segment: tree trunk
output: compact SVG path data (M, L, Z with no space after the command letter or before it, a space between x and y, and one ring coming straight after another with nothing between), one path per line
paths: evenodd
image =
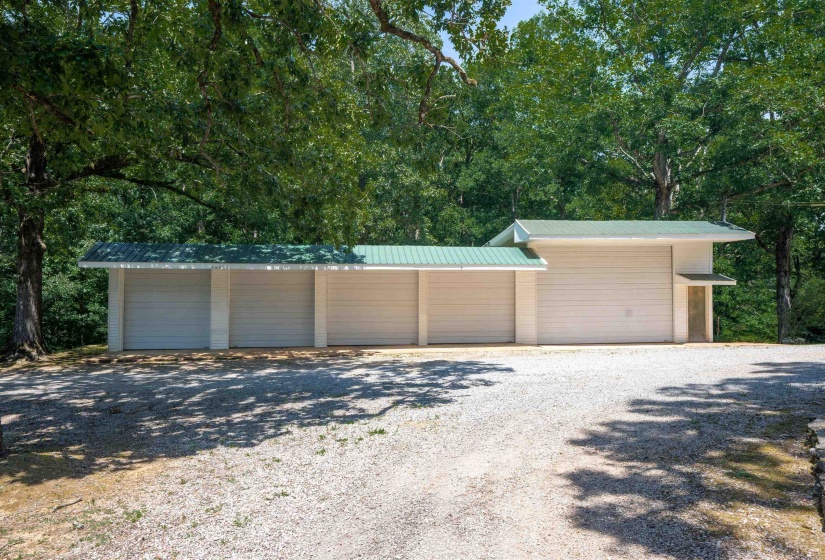
M778 321L777 328L777 340L780 344L790 335L790 315L792 302L791 297L791 249L793 234L793 225L786 223L779 226L775 250L776 266L776 285L777 317Z
M660 219L670 213L672 205L675 188L672 177L672 161L663 150L668 142L667 134L663 131L659 131L657 142L659 148L655 153L653 159L653 167L652 171L655 189L655 206L654 210L656 219Z
M656 219L660 219L671 212L674 187L672 182L671 169L671 161L664 153L657 153L654 155L653 172L655 191L655 206L654 210Z
M47 353L42 328L42 293L43 259L46 248L43 238L45 215L42 199L43 189L47 186L45 142L34 133L30 139L29 150L26 161L26 173L27 199L18 205L17 297L12 336L3 353L12 359L35 359Z

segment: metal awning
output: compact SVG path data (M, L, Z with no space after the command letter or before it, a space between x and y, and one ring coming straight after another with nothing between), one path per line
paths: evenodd
M713 273L709 274L701 274L681 273L676 275L676 283L681 284L697 286L730 285L736 285L736 280L721 274L717 274Z

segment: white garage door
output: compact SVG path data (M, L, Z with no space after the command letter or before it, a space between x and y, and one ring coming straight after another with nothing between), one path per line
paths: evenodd
M625 247L567 247L537 249L537 253L548 262L548 271L537 273L538 305L538 340L540 344L658 342L672 341L672 287L671 248L667 246Z
M195 349L208 347L210 340L210 271L182 271L126 270L124 281L124 324L123 341L124 349Z
M333 271L328 274L328 300L327 315L328 345L388 345L417 343L418 331L418 271Z
M430 343L476 343L513 342L515 338L515 281L513 272L481 272L428 272L429 300L428 308L429 322L428 331Z
M314 271L250 271L236 270L230 272L230 300L229 343L231 347L261 347L312 346L314 342Z

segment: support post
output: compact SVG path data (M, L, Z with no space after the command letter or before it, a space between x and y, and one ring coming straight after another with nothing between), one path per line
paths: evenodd
M534 345L538 344L537 335L537 273L532 271L515 271L515 342L521 344Z
M227 269L211 269L211 293L210 316L210 349L220 350L229 348L229 325L230 271Z
M428 345L428 271L421 269L418 273L418 345Z
M328 293L327 286L327 270L315 270L315 292L314 303L315 305L314 346L320 348L327 347L327 297Z
M108 295L108 338L107 343L109 352L118 352L123 350L123 320L124 298L125 270L121 268L111 268L109 272Z
M708 284L705 291L706 303L705 301L706 317L706 326L707 342L714 342L713 315L713 299L712 294L713 286Z

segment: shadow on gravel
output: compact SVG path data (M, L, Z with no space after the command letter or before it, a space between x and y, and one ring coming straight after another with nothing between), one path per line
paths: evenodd
M173 364L91 365L63 368L59 374L33 370L0 377L0 410L3 414L7 443L11 444L11 458L0 461L0 472L23 484L36 484L57 477L81 478L101 469L126 469L164 457L177 457L220 446L250 447L298 428L335 422L346 423L377 417L394 407L433 407L451 402L469 387L493 385L486 375L512 372L511 368L473 361L368 361L351 357L327 357L319 359L223 361Z
M789 531L808 531L814 539L821 539L810 493L812 483L799 442L804 438L806 424L812 415L825 411L825 364L812 362L754 364L757 373L751 377L731 378L716 384L691 384L660 389L660 398L631 401L629 411L639 419L598 424L582 438L569 442L609 460L605 469L580 469L567 476L576 489L578 501L572 518L580 528L614 537L619 555L623 545L640 545L651 553L680 559L727 558L731 536L741 531L742 514L733 511L742 504L756 513L753 530L759 531L759 512L798 516ZM817 551L796 549L792 538L764 534L750 537L762 539L770 558L772 548L784 557L817 557ZM783 440L798 457L783 461L781 453L772 453L770 443ZM772 527L774 533L782 533L783 527ZM821 547L823 540L813 540Z

